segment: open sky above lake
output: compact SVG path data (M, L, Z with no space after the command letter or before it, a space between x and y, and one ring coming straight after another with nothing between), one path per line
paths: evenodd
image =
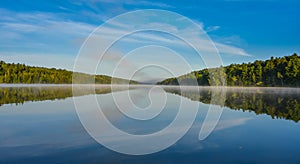
M160 9L175 12L189 18L198 24L209 36L213 40L221 55L224 65L253 61L259 59L265 60L272 56L279 56L290 55L295 52L298 52L300 47L300 33L298 29L300 25L299 16L300 6L300 2L295 0L288 0L284 1L274 0L245 0L179 1L164 0L158 1L137 1L129 0L125 1L115 0L95 0L85 1L81 0L71 1L67 0L63 1L57 0L32 1L20 0L13 3L8 0L2 0L0 3L0 30L1 34L0 47L0 59L8 62L23 63L31 65L61 68L72 70L74 61L83 42L94 29L108 20L120 14L141 9ZM124 55L124 49L129 49L132 44L139 44L138 42L152 41L153 42L164 42L168 36L152 37L156 34L142 34L138 37L132 38L133 42L125 42L119 45L114 52L120 56ZM184 50L178 52L187 57L191 60L192 69L200 69L204 67L198 60L194 60L190 53ZM107 30L108 34L117 32L125 28L124 23ZM151 51L145 51L144 56L151 55ZM165 42L165 46L174 42ZM98 73L109 74L106 72L100 72ZM170 58L166 55L166 61ZM163 54L163 50L158 51ZM162 57L161 61L164 61L164 57Z

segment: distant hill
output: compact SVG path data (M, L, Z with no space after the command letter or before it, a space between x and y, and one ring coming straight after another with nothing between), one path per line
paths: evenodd
M189 85L189 81L190 81L196 78L198 85L205 86L210 86L208 85L216 86L220 85L237 86L293 86L300 87L300 57L295 53L290 56L281 57L277 58L271 57L269 60L263 61L258 60L252 63L232 64L228 66L224 67L205 69L199 71L195 71L185 75L180 76L176 78L169 78L157 83L157 84L162 85L178 85L179 83ZM227 74L223 76L226 77L226 82L220 78L222 76L212 76L216 79L212 80L209 73L210 72L216 75L223 73L219 70L225 70L222 72Z
M94 82L97 84L110 84L112 80L112 77L104 75L93 75L82 73L77 72L73 73L74 72L61 69L49 68L41 67L27 66L24 64L5 63L4 61L0 61L0 83L17 83L30 84L34 83L49 84L71 84L72 82L73 74L76 81L76 83L90 83ZM113 80L114 83L128 83L129 80L114 77ZM136 81L129 81L132 84L136 84Z

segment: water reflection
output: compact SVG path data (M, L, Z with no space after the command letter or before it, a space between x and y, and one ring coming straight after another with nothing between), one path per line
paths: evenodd
M112 92L112 88L109 85L105 86L100 86L93 88L92 86L84 85L76 87L76 91L75 96L72 90L72 86L70 85L63 85L59 86L32 86L26 87L28 86L20 87L0 87L0 106L4 104L15 104L17 105L22 104L27 101L36 101L53 100L64 99L70 97L77 96L81 96L91 94L106 94ZM120 86L119 87L115 87L114 91L123 90L127 88Z
M200 87L200 94L196 92L193 92L193 87L189 87L181 90L179 87L164 87L165 91L188 98L194 101L198 101L207 104L221 105L217 103L222 101L211 101L212 93L216 94L215 96L219 99L225 99L225 106L234 110L252 111L258 114L265 114L269 115L273 118L292 120L296 122L300 121L300 89L294 88L227 88L226 96L222 94L220 88ZM0 87L0 106L4 104L22 104L27 101L40 101L49 100L64 99L69 97L93 94L106 94L112 92L112 88L109 86L101 86L93 88L89 86L84 86L78 87L78 91L74 96L71 86L56 86L14 87ZM114 87L114 91L119 91L127 89L129 88L122 86ZM221 92L211 92L214 90L217 90ZM138 87L132 87L130 89L134 89Z
M207 112L212 93L216 94L218 99L226 98L225 106L232 109L269 113L269 108L274 110L274 118L297 119L297 111L299 111L299 90L297 89L228 88L224 97L218 88L206 88L200 88L200 94L195 94L192 87L182 89L182 94L178 87L165 87L168 98L165 108L160 115L149 121L131 120L123 114L112 104L113 100L111 92L110 87L99 87L97 93L102 95L93 95L95 91L82 87L82 95L90 95L76 97L76 99L84 99L88 105L84 111L88 112L90 107L89 100L96 98L108 119L117 127L126 132L138 135L154 133L168 126L176 116L182 95L186 105L184 109L185 113L192 112L196 108L190 108L190 104L200 104L197 116L193 125L185 136L169 148L160 152L145 156L129 156L113 152L100 145L88 135L78 118L72 98L67 98L73 96L71 87L14 87L0 88L1 104L16 103L23 103L25 105L4 105L0 107L1 132L0 139L0 163L81 163L85 162L92 163L119 163L123 162L134 163L187 163L233 163L237 161L241 163L299 163L299 143L300 131L299 124L290 121L278 120L274 121L267 116L257 117L248 112L238 112L234 110L224 110L221 118L213 133L205 140L199 141L197 136ZM148 89L137 89L130 91L134 103L141 108L149 105L147 98ZM136 144L118 136L107 136L115 145L130 144L134 148ZM163 137L167 137L181 132L183 124L179 124ZM46 101L35 103L25 103L25 101L37 101L59 99L66 99L62 101ZM127 92L116 92L117 96L123 97ZM154 98L159 99L158 95L154 93ZM13 99L17 95L20 100ZM215 89L219 92L212 92Z
M229 108L235 110L252 111L258 114L265 114L269 115L273 118L292 120L296 122L300 121L300 89L296 88L227 88L225 104L224 105ZM184 90L183 89L181 93L179 88L172 88L168 87L164 89L170 93L176 94L190 99L194 101L198 101L207 104L211 104L220 105L215 103L216 101L211 101L212 90L221 90L218 88L204 87L200 89L200 94L196 93L191 90ZM219 98L225 98L220 95Z

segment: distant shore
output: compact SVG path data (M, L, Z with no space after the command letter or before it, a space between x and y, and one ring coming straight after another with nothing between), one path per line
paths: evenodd
M200 89L220 89L222 88L232 90L240 89L253 90L259 90L263 89L264 90L273 89L271 90L277 89L275 90L280 90L284 89L300 91L300 87L267 87L247 86L200 86L191 86L187 85L183 86L177 85L166 85L146 84L128 84L130 85L124 84L6 84L2 83L1 85L0 83L0 88L13 87L73 87L71 86L80 87L112 87L110 86L123 87L127 86L134 87L154 87L154 86L158 87L167 88L174 88L191 89L197 87Z

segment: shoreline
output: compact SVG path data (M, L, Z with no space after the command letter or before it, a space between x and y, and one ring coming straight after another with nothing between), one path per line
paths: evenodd
M98 87L102 87L119 86L142 87L153 87L153 86L165 88L193 88L197 87L200 89L219 89L223 88L228 89L293 89L300 90L300 87L268 87L248 86L190 86L186 85L182 86L176 85L166 85L146 84L128 84L130 85L124 84L7 84L2 83L1 85L0 83L0 88L19 87L75 87L94 87L92 86Z

